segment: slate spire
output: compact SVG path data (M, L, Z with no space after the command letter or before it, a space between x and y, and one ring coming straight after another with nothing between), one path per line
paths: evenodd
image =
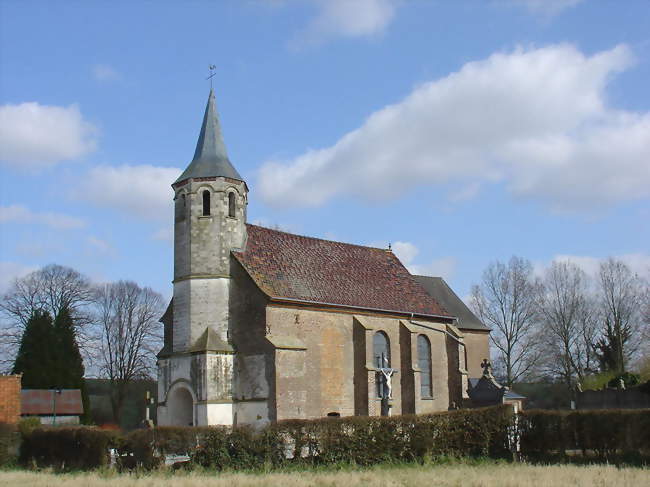
M202 125L193 159L189 165L175 183L191 178L210 177L226 177L242 181L243 180L228 158L217 113L214 91L210 90Z

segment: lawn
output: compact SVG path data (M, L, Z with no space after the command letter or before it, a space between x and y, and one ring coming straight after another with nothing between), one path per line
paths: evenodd
M452 465L406 466L384 466L365 469L347 469L339 471L298 471L286 473L255 473L161 472L139 475L119 474L111 472L67 474L56 474L45 472L13 471L0 471L0 485L44 487L228 487L293 487L312 486L327 487L341 486L345 487L366 486L380 487L399 486L430 486L497 487L556 486L563 485L593 487L602 486L633 486L650 485L650 468L618 468L610 465L574 466L567 465L535 466L520 464L482 464L478 465L450 464Z

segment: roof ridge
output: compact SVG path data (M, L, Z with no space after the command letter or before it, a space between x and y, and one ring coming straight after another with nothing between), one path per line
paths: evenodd
M303 238L311 240L316 240L330 243L334 243L353 247L357 247L374 250L378 250L383 252L387 252L390 250L382 248L345 242L317 237L308 236L281 230L274 229L266 227L262 225L257 225L249 223L245 225L261 228L265 230L290 235L296 237ZM395 254L391 251L390 251L393 255Z

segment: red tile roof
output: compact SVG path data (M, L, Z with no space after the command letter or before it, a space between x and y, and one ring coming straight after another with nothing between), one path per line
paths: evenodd
M260 289L271 298L296 300L335 305L423 315L450 316L447 312L417 283L395 255L386 250L301 236L247 224L248 237L245 252L232 252Z
M54 404L56 404L56 415L79 415L83 414L83 407L80 389L63 389L60 394L48 389L23 389L21 392L21 415L52 415Z

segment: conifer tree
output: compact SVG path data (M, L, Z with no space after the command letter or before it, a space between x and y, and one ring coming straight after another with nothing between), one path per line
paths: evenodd
M22 336L19 350L14 365L12 373L17 374L22 372L22 387L26 389L48 389L52 387L57 387L58 380L56 370L56 338L51 316L47 311L35 310L28 321Z
M82 358L76 338L74 322L67 306L64 306L57 315L54 322L55 346L55 360L57 383L57 387L63 389L80 389L81 391L84 410L84 419L89 419L89 400L85 386L84 377L85 371Z
M77 343L73 320L67 307L63 307L57 315L54 322L54 330L56 337L55 341L56 345L55 350L57 383L57 387L64 389L79 389L83 386L84 367L82 357Z

